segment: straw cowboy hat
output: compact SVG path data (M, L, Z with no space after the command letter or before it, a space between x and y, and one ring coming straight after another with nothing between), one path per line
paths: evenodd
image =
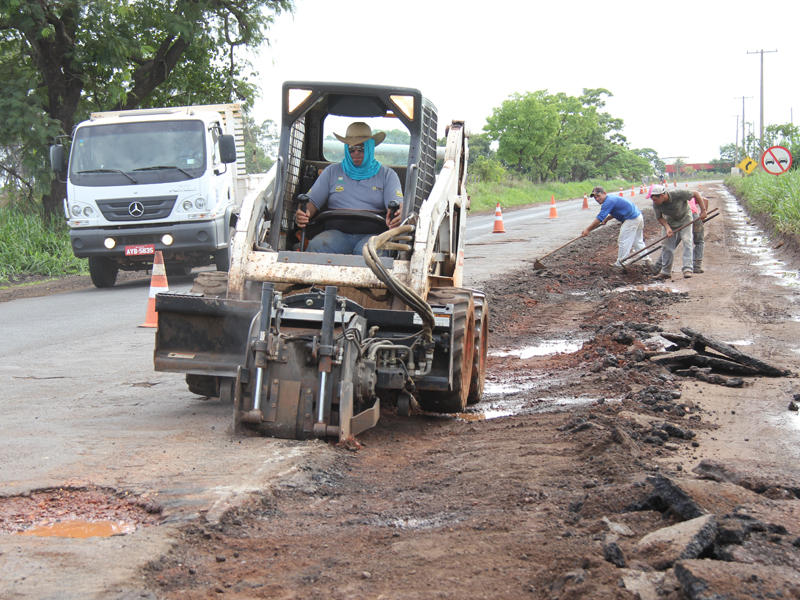
M363 122L354 122L348 126L344 137L334 133L335 137L340 141L348 145L356 145L364 143L367 139L374 139L377 147L385 138L386 134L383 132L378 132L373 135L370 126Z

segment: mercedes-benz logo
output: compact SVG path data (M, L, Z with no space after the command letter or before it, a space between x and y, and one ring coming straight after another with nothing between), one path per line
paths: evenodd
M141 202L133 202L128 206L129 213L132 217L136 218L141 217L144 213L144 208Z

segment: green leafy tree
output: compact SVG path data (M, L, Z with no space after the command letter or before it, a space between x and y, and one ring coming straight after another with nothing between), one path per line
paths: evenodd
M15 143L37 148L35 176L49 182L41 199L46 213L57 213L66 187L46 173L46 146L41 144L42 130L30 131L39 127L69 134L77 122L93 110L129 109L143 107L251 100L255 91L244 72L248 64L235 56L235 48L242 46L256 47L267 41L266 32L275 15L294 8L292 0L207 0L200 2L196 0L63 0L59 2L36 0L0 0L0 62L3 72L4 96L21 99L26 90L36 90L25 105L11 105L14 118L21 118L27 112L36 115L28 132L11 128L4 130L0 145L7 147Z
M271 167L277 157L280 134L277 124L272 120L265 120L259 127L251 117L245 115L244 122L244 140L246 173L266 173Z
M470 168L470 173L474 174L479 180L484 182L501 183L506 180L507 171L499 161L494 158L489 158L480 154Z
M523 94L515 93L500 106L493 109L493 114L488 118L484 129L490 139L499 143L497 153L498 159L514 168L521 174L532 170L539 173L546 172L546 162L543 158L551 146L559 128L559 117L557 107L548 101L546 90Z
M491 147L492 141L486 133L479 134L474 134L469 137L468 147L469 149L469 165L473 165L479 157L490 159L495 157L496 153Z

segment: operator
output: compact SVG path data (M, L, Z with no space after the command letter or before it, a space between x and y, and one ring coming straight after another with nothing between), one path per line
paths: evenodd
M325 224L325 230L309 241L307 252L361 255L363 247L369 238L401 223L403 193L398 175L391 169L380 164L374 157L374 148L386 138L384 131L373 134L369 124L362 122L354 122L348 126L344 137L334 133L337 139L345 144L344 159L325 168L308 193L310 200L305 213L298 207L295 217L298 227L304 228L312 217L327 203L331 210L369 211L385 217L385 225L349 218L328 220ZM396 200L400 205L393 217L389 207L390 200Z
M670 191L663 185L652 185L646 197L652 199L656 219L662 224L663 232L667 237L664 241L661 255L657 263L660 267L660 273L654 278L660 280L671 279L671 274L675 250L679 242L683 242L683 278L692 278L694 263L694 249L692 228L687 227L676 233L673 231L692 222L693 216L689 202L693 197L700 207L699 217L703 221L707 216L707 200L702 197L699 192L686 189L675 189Z
M585 237L598 226L604 225L613 218L622 223L618 237L618 257L611 267L623 268L621 261L627 257L631 251L636 252L645 248L643 237L643 217L641 212L634 203L617 195L607 195L603 187L596 186L589 195L601 205L601 211L588 227L580 234ZM649 258L644 261L649 262Z

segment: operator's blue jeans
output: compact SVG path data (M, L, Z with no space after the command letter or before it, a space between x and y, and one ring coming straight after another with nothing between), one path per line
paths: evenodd
M315 236L308 244L307 251L317 253L349 254L361 256L363 247L374 234L348 234L335 230L327 230ZM382 251L377 253L381 255Z

